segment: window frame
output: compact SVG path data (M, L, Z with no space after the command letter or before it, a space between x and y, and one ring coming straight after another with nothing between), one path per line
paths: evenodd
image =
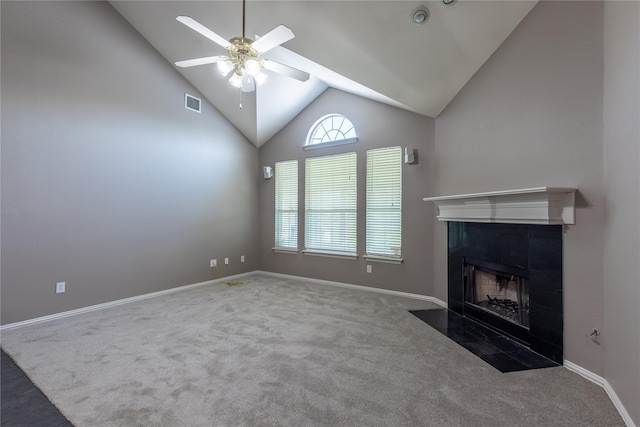
M274 212L275 216L274 221L274 246L272 249L277 252L286 252L297 253L299 248L299 196L298 192L299 184L299 164L298 160L289 160L285 161L280 161L275 163L275 193L274 197L275 207ZM295 225L295 231L291 234L295 234L294 240L295 246L282 244L286 239L282 239L282 213L294 213L295 220L290 220L289 223ZM287 196L294 199L292 202L279 204L280 198ZM280 194L281 187L287 189L286 193ZM288 209L282 209L281 204L288 204ZM286 166L290 170L283 170Z
M365 204L366 208L365 219L365 259L373 261L395 263L402 263L402 185L403 177L402 154L402 147L398 146L386 147L366 150L366 185ZM394 222L398 225L389 234L385 228L383 236L377 235L383 223L385 227ZM385 208L384 203L393 203L398 208ZM398 181L397 188L388 186L394 180ZM389 153L393 156L388 158L379 157L385 153ZM389 245L386 251L378 249L385 244ZM373 158L378 155L378 159ZM397 241L396 245L392 244Z
M344 115L336 113L332 113L324 116L317 120L311 127L307 135L303 149L308 150L335 146L354 143L358 141L357 132L352 121ZM333 139L323 142L311 142L313 141L318 129L330 121L332 126L325 127L323 137L333 131L342 133L342 127L345 122L351 127L347 130L347 135L353 135L339 139ZM337 129L334 125L334 119L338 118L343 121Z
M305 158L305 169L304 248L302 252L308 255L326 256L353 259L357 259L358 237L358 198L357 155L356 151L339 154ZM322 167L321 162L330 162L331 158L341 161L336 165ZM322 220L316 218L328 217L332 219L323 224ZM337 222L333 219L342 216L343 220ZM338 243L332 247L326 243ZM330 208L322 210L323 205ZM342 227L343 232L336 231ZM342 239L334 239L338 235ZM319 173L315 176L310 176L314 173ZM341 178L340 172L345 173ZM331 189L332 184L337 186ZM328 230L326 224L330 224ZM329 234L324 236L320 234Z

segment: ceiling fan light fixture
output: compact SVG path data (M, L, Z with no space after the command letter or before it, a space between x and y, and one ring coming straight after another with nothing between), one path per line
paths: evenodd
M242 87L242 75L235 71L229 80L229 82L233 87L240 88Z
M217 67L220 74L224 77L225 77L234 69L234 65L231 61L227 60L222 60L224 61L218 61L217 63Z
M261 66L259 62L255 59L248 59L244 64L244 68L248 75L256 77L254 76L258 75L261 71Z
M267 75L264 73L260 71L254 76L253 75L256 85L259 86L265 82L267 78Z

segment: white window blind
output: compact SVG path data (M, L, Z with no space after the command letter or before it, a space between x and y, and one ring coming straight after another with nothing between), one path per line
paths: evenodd
M401 257L402 178L402 147L391 147L367 151L366 216L366 255L374 255L396 257Z
M325 252L333 252L349 254L355 254L357 250L357 156L355 152L339 155L311 158L306 159L305 196L305 245L307 250Z
M275 165L275 247L282 248L297 249L298 245L298 163L296 159L291 161L277 162Z

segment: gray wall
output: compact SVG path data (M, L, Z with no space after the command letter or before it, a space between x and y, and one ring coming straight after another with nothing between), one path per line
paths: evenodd
M576 225L566 227L564 238L564 345L566 359L600 375L604 374L604 347L586 337L593 327L603 328L603 191L602 170L603 24L603 4L599 2L539 2L530 13L436 120L435 154L436 170L436 195L443 195L544 186L563 186L579 188ZM446 224L438 223L435 228L436 296L444 297L446 290Z
M222 276L258 269L256 244L257 227L258 169L257 150L210 105L204 102L202 115L184 109L184 92L199 94L105 2L2 2L2 197L1 201L2 291L1 320L4 324L211 279L217 275L209 266L209 258L231 257L231 265L219 269ZM56 296L54 292L57 281L66 281L67 292ZM246 263L240 264L241 254L246 255Z
M434 120L333 89L328 89L292 122L260 149L260 166L274 166L276 161L297 159L299 163L299 248L304 249L304 158L356 151L358 155L358 255L364 255L365 245L365 195L366 149L390 146L415 147L418 152L418 164L408 165L403 163L403 209L402 252L404 263L399 265L372 262L372 274L366 273L366 262L361 256L356 260L349 260L294 254L273 253L271 249L274 245L275 197L274 188L275 180L261 180L260 185L260 265L263 270L427 295L433 295L432 276L432 234L433 210L421 199L432 193L433 151ZM331 113L342 113L352 121L359 135L359 141L354 144L304 151L303 147L309 129L320 117Z
M605 377L614 389L637 425L640 425L640 271L638 264L640 257L640 123L640 2L605 2L604 58L604 204L604 323L602 342L606 350L605 363Z

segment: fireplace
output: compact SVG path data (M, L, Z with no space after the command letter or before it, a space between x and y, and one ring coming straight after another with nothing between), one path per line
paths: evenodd
M448 226L448 302L450 310L483 323L528 346L534 351L558 363L563 364L562 254L562 225L503 224L459 222L449 221Z
M467 317L472 317L528 345L530 349L558 363L563 364L563 226L575 224L575 195L578 189L569 187L535 187L529 188L432 197L422 199L437 204L439 213L437 219L448 223L448 309Z

